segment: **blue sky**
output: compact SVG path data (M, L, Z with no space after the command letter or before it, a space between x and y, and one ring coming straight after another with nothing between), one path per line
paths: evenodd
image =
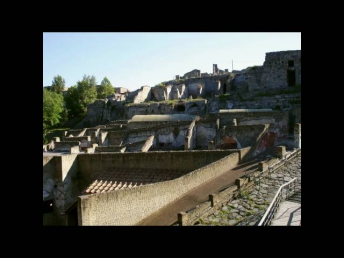
M181 76L194 69L198 69L202 72L212 73L213 64L217 64L219 69L232 71L232 59L234 70L240 70L255 65L263 65L265 58L265 53L270 52L290 50L301 50L301 32L274 33L247 33L228 32L220 33L199 33L185 32L181 33L163 32L145 33L141 32L137 33L112 32L106 33L78 33L74 32L62 33L43 33L43 87L51 85L54 76L60 75L65 79L67 88L75 84L85 75L95 75L98 85L106 75L114 87L123 87L133 91L145 85L153 86L163 81L174 79L175 74Z

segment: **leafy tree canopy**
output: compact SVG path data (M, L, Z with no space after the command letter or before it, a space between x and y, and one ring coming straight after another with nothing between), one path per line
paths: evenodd
M87 111L87 105L92 103L96 100L97 96L96 85L96 81L95 76L88 76L84 75L82 80L77 82L77 85L69 88L65 99L66 103L66 106L69 111L67 112L72 116L82 116L86 115Z
M46 89L43 89L43 131L49 130L49 129L58 124L59 124L61 118L61 114L64 110L63 105L63 96L53 91L50 91Z
M103 99L112 94L115 92L114 89L114 88L111 83L107 77L104 77L104 78L101 83L101 84L97 89L97 98L99 99Z
M54 77L52 82L51 89L53 91L57 93L62 93L63 88L64 90L65 84L65 80L61 77L63 76L58 75Z

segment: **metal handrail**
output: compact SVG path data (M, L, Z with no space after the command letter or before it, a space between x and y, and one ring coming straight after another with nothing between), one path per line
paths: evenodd
M283 196L282 195L282 189L288 186L292 183L297 180L297 177L294 178L288 182L280 186L275 196L269 206L267 210L262 218L259 223L258 226L265 226L270 225L271 221L272 220L274 215L276 212L280 202L281 202ZM290 191L287 191L285 200L286 199L288 198L288 192ZM294 194L295 192L295 182L294 184Z

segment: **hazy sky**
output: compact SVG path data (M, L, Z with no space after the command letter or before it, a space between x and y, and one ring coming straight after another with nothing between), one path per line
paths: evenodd
M232 59L234 70L240 70L252 65L263 65L265 58L265 53L270 52L289 50L301 50L301 32L277 33L273 32L267 33L239 33L235 32L213 33L193 33L185 32L181 33L165 32L143 33L144 32L134 33L113 32L105 33L77 33L73 32L63 33L43 33L43 86L50 86L55 75L60 75L65 79L67 88L75 84L85 75L95 75L98 85L106 75L114 87L123 87L133 91L145 85L153 86L163 81L174 79L175 75L181 76L194 69L198 69L202 72L212 73L213 64L217 64L219 69L232 71Z

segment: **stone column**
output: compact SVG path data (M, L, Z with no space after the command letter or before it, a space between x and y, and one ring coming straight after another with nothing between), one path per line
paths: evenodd
M220 120L218 117L216 120L216 130L219 130L220 126Z
M294 130L294 147L296 148L300 148L301 150L301 123L297 123L296 125L295 123Z
M190 148L190 138L192 137L189 136L187 136L183 139L185 139L185 143L184 148L185 150L189 150Z
M284 156L286 152L286 147L284 146L278 146L276 147L276 151L275 153L276 157L282 159Z
M98 144L99 146L103 146L103 139L104 141L103 137L103 133L100 133L98 138L99 140Z

